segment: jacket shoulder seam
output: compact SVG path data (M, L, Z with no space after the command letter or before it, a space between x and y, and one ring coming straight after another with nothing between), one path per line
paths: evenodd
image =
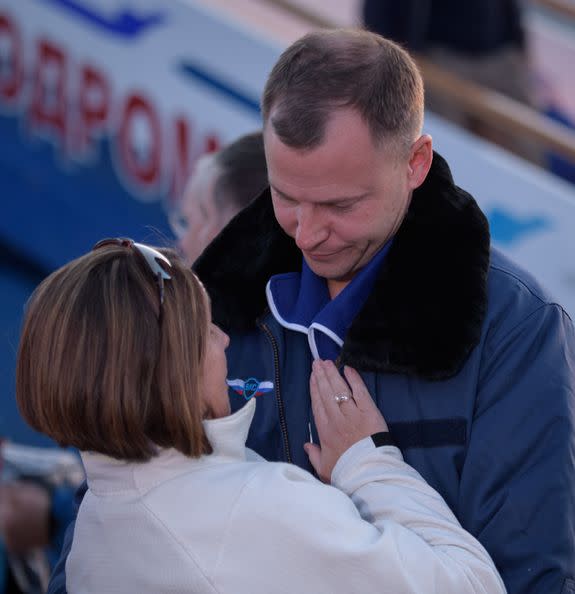
M210 578L201 567L197 560L184 544L151 508L142 497L141 503L145 511L157 521L171 537L176 544L191 561L198 570L207 583L209 584L213 592L217 593L221 592L216 587Z
M219 550L217 559L214 565L214 572L217 572L222 560L223 551L230 524L229 518L232 517L240 502L244 493L255 479L257 475L261 472L261 464L267 464L267 462L254 462L254 468L246 479L239 491L231 507L227 516L228 520L226 522L226 528L222 537L222 543Z
M544 299L541 294L537 292L518 275L504 268L492 264L490 267L493 271L499 272L512 278L529 292L533 297L539 301L540 306L533 310L527 317L534 313L543 307L548 306L559 308L571 321L571 317L561 304L554 300Z

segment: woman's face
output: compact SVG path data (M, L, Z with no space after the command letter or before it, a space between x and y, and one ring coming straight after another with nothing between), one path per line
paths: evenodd
M213 323L209 324L206 352L204 363L203 392L202 397L206 410L208 418L218 418L226 416L230 414L230 406L228 396L228 387L226 382L227 376L227 364L225 350L229 343L229 336Z

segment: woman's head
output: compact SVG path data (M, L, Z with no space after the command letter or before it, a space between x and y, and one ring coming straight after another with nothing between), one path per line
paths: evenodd
M209 301L201 283L181 262L174 251L160 250L169 259L170 265L146 261L146 249L130 241L110 242L71 262L46 278L35 291L28 304L19 348L17 370L17 399L22 414L29 424L61 444L98 452L120 459L146 460L154 454L155 446L174 447L190 457L211 451L200 422L214 402L219 415L227 398L225 361L218 367L210 363L210 350L225 349L228 340L212 328ZM151 265L157 272L164 267L163 296ZM214 331L220 340L214 343Z

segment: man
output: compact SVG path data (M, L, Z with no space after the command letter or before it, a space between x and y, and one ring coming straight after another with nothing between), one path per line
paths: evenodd
M197 162L183 195L180 208L170 215L170 224L177 238L180 250L190 264L194 262L208 244L235 215L246 206L267 187L267 174L262 132L256 132L242 136L219 151L202 156Z
M421 134L423 91L421 77L409 56L393 43L368 32L328 31L309 34L285 50L270 75L263 95L264 134L270 189L234 218L202 254L195 267L210 293L215 321L232 335L228 355L230 398L235 409L256 395L258 404L247 443L269 460L286 460L311 469L303 444L316 440L309 395L309 377L313 357L328 358L357 367L381 409L405 458L442 494L465 528L478 537L493 557L510 593L563 594L573 591L575 559L575 445L574 441L575 333L571 320L532 278L490 248L487 222L472 197L454 185L446 162L432 152L431 137ZM63 592L63 564L49 592Z
M493 557L510 593L558 594L575 591L575 332L571 320L536 281L491 247L487 222L472 197L454 184L448 166L439 155L433 155L431 137L422 134L423 91L421 78L409 56L396 45L368 32L326 31L308 35L285 50L269 76L263 97L264 134L270 189L226 227L195 265L211 296L215 320L230 334L229 373L234 408L255 394L259 403L247 444L269 459L289 460L306 468L309 464L302 446L315 436L307 386L312 358L328 358L358 368L377 401L406 459L443 495L465 528L478 537Z

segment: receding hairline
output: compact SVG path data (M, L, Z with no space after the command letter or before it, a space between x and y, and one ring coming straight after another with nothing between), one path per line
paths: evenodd
M303 147L289 147L304 153L314 151L323 145L326 141L330 122L333 115L340 110L349 110L355 112L368 129L374 150L387 152L390 157L395 156L402 157L409 153L413 144L422 135L422 126L419 126L415 133L407 135L398 134L392 135L384 135L376 136L366 120L358 109L348 106L335 105L329 110L322 136L319 142L311 146ZM283 143L281 138L277 134L273 125L273 121L274 109L272 108L269 118L263 123L264 139L267 131L270 131L275 134L279 142Z

